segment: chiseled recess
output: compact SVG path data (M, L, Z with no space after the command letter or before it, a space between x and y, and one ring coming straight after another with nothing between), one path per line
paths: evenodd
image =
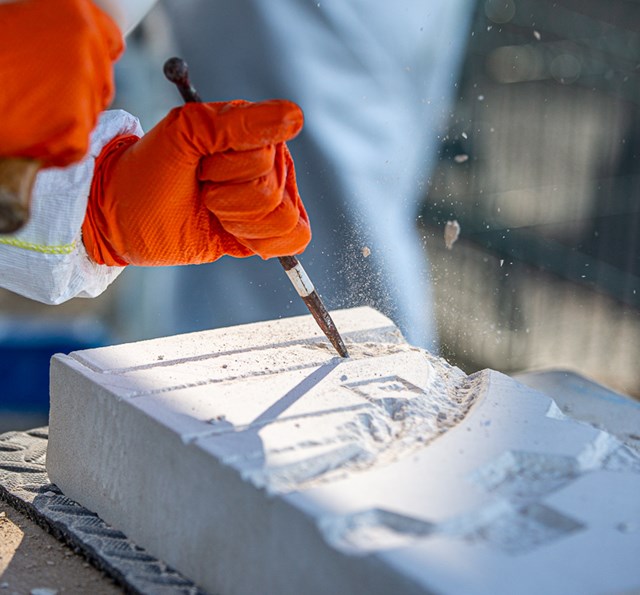
M505 500L498 500L492 504L470 514L437 523L382 509L372 509L338 517L330 515L320 520L319 525L327 541L334 547L346 553L360 555L393 548L405 547L416 541L440 535L464 540L469 543L480 543L510 555L520 555L586 528L583 523L546 505L536 502L521 507Z
M307 488L379 465L388 464L425 445L461 421L468 410L486 387L482 372L470 378L456 368L422 350L406 346L395 346L393 353L347 362L324 376L319 384L304 397L313 400L341 402L343 393L354 404L348 409L319 411L309 416L284 418L255 429L263 439L254 441L261 451L225 459L233 464L257 487L264 487L271 493L284 493ZM376 345L378 353L386 353L387 345ZM255 430L250 424L243 432Z

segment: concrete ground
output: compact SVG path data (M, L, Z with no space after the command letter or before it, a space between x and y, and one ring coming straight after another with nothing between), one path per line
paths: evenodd
M18 512L4 501L0 500L0 594L14 595L51 595L55 594L78 595L115 595L125 592L102 573L87 563L82 556L78 555L24 515Z

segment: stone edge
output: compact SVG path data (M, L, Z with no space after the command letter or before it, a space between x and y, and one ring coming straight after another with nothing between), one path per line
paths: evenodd
M159 595L206 595L204 591L177 572L136 545L121 532L112 528L93 513L65 496L54 484L50 483L45 467L45 457L48 439L48 427L42 427L23 432L10 432L0 435L0 498L88 560L93 566L111 578L128 594L143 595L153 592Z

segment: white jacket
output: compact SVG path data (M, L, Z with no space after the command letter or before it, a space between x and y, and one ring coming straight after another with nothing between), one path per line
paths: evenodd
M16 293L47 304L58 304L74 297L95 297L105 290L123 269L96 264L90 260L84 248L81 237L81 227L84 219L96 158L107 143L120 134L143 135L138 119L121 110L103 112L91 137L88 155L81 162L65 168L54 168L43 170L37 175L32 196L31 217L26 226L18 233L0 236L0 286Z

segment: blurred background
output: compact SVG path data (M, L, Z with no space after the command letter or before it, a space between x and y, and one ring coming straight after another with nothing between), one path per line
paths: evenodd
M575 371L618 392L640 399L640 110L640 2L630 0L481 0L471 2L473 17L453 106L417 220L429 258L441 354L468 373L488 367L510 374L533 370L559 369ZM45 422L48 402L48 358L53 353L142 338L145 326L144 313L154 318L153 302L163 298L143 270L130 268L101 297L91 300L77 299L57 307L39 305L5 291L0 292L0 372L6 380L0 402L0 431L35 426L34 419ZM147 130L180 101L162 74L162 63L176 51L170 20L161 2L128 40L128 47L116 70L118 95L114 104L138 116ZM448 250L443 233L447 220L460 223L460 238ZM147 305L134 321L122 314L133 300Z
M488 367L509 373L540 368L570 368L619 391L640 397L640 110L640 3L615 0L484 0L478 4L456 105L442 149L441 158L424 203L422 219L431 258L443 354L467 371ZM451 251L445 249L438 230L451 218L461 223L460 238Z

